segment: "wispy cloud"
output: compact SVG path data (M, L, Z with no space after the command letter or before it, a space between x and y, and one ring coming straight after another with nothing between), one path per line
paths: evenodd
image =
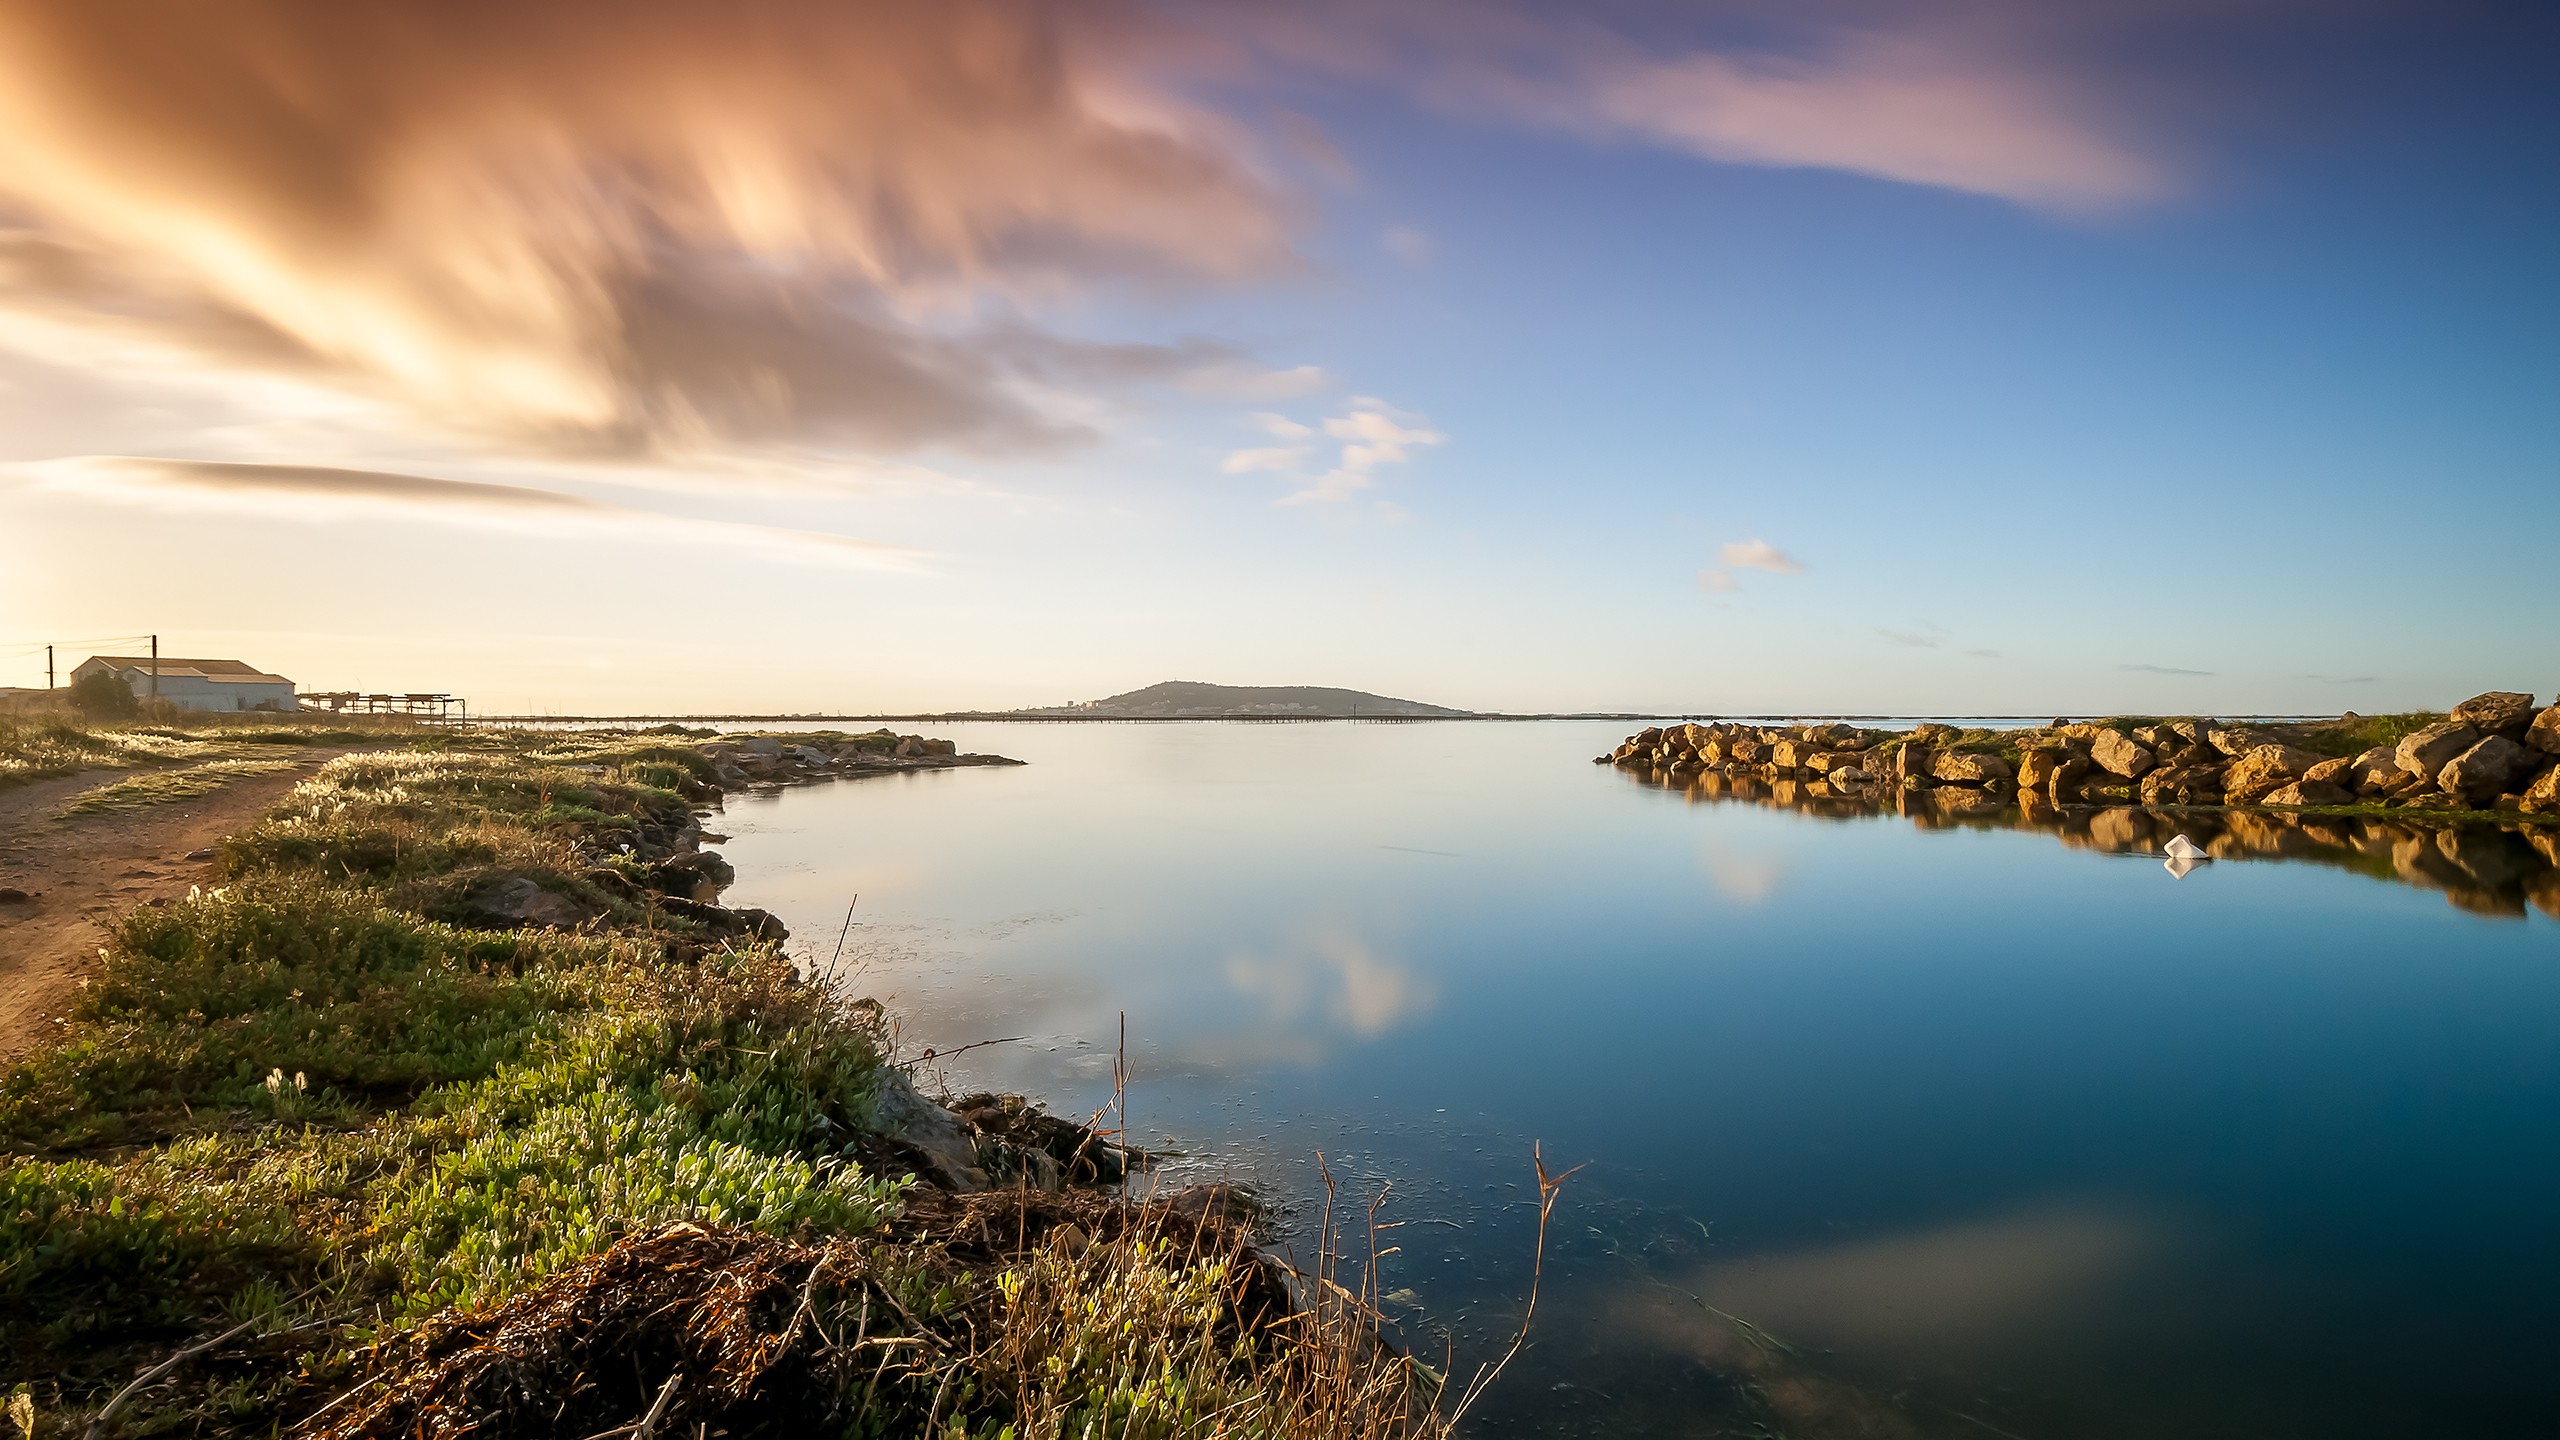
M1602 139L1650 144L1721 163L1832 170L1981 195L2055 212L2104 211L2156 201L2178 188L2172 168L2094 104L2105 88L2061 58L2030 49L2028 26L1991 26L1948 7L1909 7L1852 18L1800 5L1745 47L1666 24L1618 25L1604 6L1537 6L1516 0L1460 0L1399 6L1308 0L1244 13L1239 29L1268 53L1404 89L1447 110Z
M1268 371L1215 344L1099 345L1043 333L1021 318L1046 297L1101 285L1239 281L1292 269L1291 212L1231 125L1146 82L1054 7L990 0L913 7L748 0L717 7L560 0L529 6L234 0L219 9L154 4L145 18L71 0L25 0L0 16L0 200L17 226L0 261L0 307L45 310L240 366L326 381L459 429L550 449L624 454L787 442L1023 448L1072 441L1088 428L1054 392L1148 380L1235 398L1303 395L1323 378L1310 370Z
M1278 502L1285 505L1330 504L1346 501L1373 486L1380 468L1411 462L1414 450L1445 444L1446 436L1431 427L1426 417L1399 410L1379 398L1356 397L1346 412L1311 426L1277 414L1256 414L1249 422L1276 437L1308 443L1240 449L1225 455L1220 468L1229 475L1267 472L1293 476L1301 486ZM1320 433L1327 441L1340 442L1327 469L1309 476L1323 447L1314 439Z
M1745 56L1702 51L1660 59L1612 58L1589 65L1582 88L1563 98L1563 119L1732 163L1844 170L1890 180L1982 194L2058 211L2110 209L2160 198L2170 181L2159 164L2075 117L2059 88L2029 74L1910 39L1856 35L1808 56Z
M905 571L923 570L931 556L907 547L817 531L691 518L540 488L361 469L220 462L150 457L90 456L16 467L44 490L113 504L189 512L240 514L307 524L370 518L466 525L548 535L609 533L633 538L744 547L805 563Z
M1939 648L1942 642L1935 636L1919 633L1880 628L1876 633L1881 637L1897 645L1913 648Z
M2138 663L2124 663L2116 667L2120 672L2154 674L2168 676L2205 677L2214 675L2218 672Z

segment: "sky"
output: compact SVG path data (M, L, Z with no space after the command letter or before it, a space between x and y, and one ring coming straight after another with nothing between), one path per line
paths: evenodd
M0 0L0 684L43 684L40 647L240 658L316 688L455 692L483 713L880 713L1061 704L1168 680L1349 686L1473 709L1901 714L2372 713L2560 685L2560 282L2560 17L2544 6L2351 0L1807 0L1695 4L1405 0L824 3L820 0L129 0Z

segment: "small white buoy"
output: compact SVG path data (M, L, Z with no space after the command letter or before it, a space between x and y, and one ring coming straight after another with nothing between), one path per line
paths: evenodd
M2176 879L2182 880L2196 869L2209 861L2208 853L2183 834L2178 834L2162 848L2165 853L2164 868Z

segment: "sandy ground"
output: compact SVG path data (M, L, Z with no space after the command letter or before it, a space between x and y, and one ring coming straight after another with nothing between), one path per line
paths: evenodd
M108 925L135 906L174 897L211 878L209 859L187 859L250 823L341 749L302 751L291 769L240 779L202 797L126 812L61 818L59 812L84 791L148 772L97 770L0 791L0 890L26 891L26 901L0 900L0 1060L18 1057L66 1011L80 979L94 965Z

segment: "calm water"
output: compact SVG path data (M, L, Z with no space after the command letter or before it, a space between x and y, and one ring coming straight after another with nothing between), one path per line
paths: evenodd
M1555 1166L1585 1164L1560 1207L1533 1344L1482 1413L1481 1432L1914 1436L2541 1436L2554 1430L2560 1230L2560 926L2515 898L2394 883L2389 848L2226 837L2217 851L2302 853L2307 863L2227 859L2175 881L2157 861L2011 828L1818 814L1666 790L1590 762L1624 726L1557 724L948 725L930 731L1032 764L843 782L730 802L736 902L773 908L822 962L859 893L844 952L860 990L889 998L912 1048L1025 1036L955 1058L945 1083L1023 1091L1080 1112L1106 1100L1116 1031L1127 1013L1134 1130L1189 1152L1178 1171L1261 1183L1303 1234L1318 1202L1317 1151L1354 1194L1394 1184L1385 1276L1410 1339L1435 1353L1449 1334L1463 1369L1506 1336L1529 1278L1533 1140Z

